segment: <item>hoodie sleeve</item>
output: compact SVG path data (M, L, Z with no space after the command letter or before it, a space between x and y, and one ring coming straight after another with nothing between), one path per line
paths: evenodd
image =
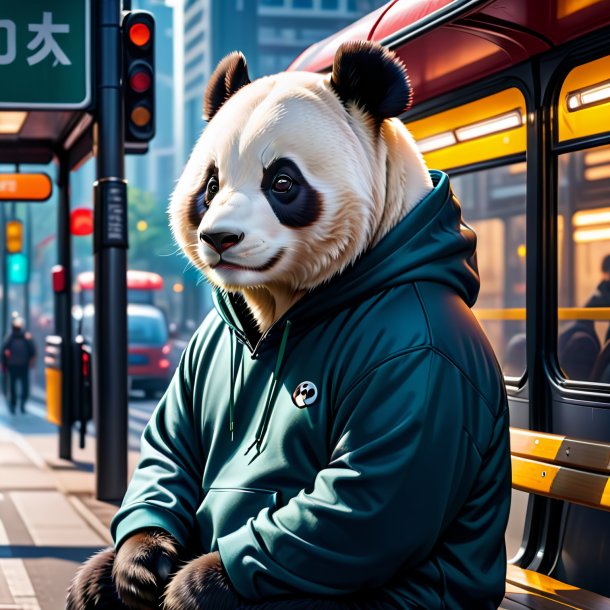
M333 425L331 458L327 466L318 473L311 487L303 490L276 511L265 509L239 529L218 541L222 561L233 584L240 594L250 600L282 595L342 595L366 588L379 588L399 569L415 566L430 554L446 526L454 517L467 496L482 462L480 449L464 428L468 410L480 427L487 428L490 441L495 417L476 389L455 366L432 349L423 348L393 357L378 365L354 383L340 401ZM499 532L499 544L503 544L503 532Z
M195 513L200 501L203 460L197 425L193 422L191 383L191 365L197 337L195 335L184 352L179 365L165 394L156 408L142 435L140 460L131 480L121 507L111 523L111 532L117 548L124 539L139 530L151 527L161 528L172 534L182 546L186 546L194 528ZM189 421L192 425L185 425L184 421Z

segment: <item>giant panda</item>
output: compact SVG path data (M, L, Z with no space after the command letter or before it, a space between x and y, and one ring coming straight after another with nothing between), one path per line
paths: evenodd
M370 42L349 42L338 48L331 74L283 73L250 82L244 56L234 52L219 63L204 94L207 125L194 149L170 201L170 223L178 244L214 287L215 306L189 344L169 388L143 434L141 459L111 529L117 546L92 557L77 574L68 593L68 609L117 608L181 610L236 608L359 608L492 609L502 601L506 564L503 537L509 511L510 473L507 405L501 373L488 341L471 312L479 287L473 231L464 223L446 174L428 170L407 128L397 119L411 104L412 91L404 65L394 54Z

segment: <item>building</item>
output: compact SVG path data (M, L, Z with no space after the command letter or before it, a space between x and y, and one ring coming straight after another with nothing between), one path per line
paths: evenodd
M219 60L230 51L237 49L243 51L248 61L250 76L254 78L284 70L304 50L312 44L342 29L363 15L384 4L386 0L184 0L184 104L185 112L183 120L185 155L190 151L204 125L202 117L203 94L207 80Z

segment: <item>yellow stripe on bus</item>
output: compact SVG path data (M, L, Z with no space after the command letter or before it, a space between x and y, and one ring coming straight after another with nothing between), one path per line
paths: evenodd
M537 462L523 458L511 456L512 470L512 484L516 489L520 489L524 491L544 493L549 494L554 480L560 468L550 465Z
M598 308L558 308L558 315L559 320L581 320L610 321L610 307ZM479 320L487 320L485 321L500 320L525 321L526 317L526 308L507 308L503 309L497 308L493 309L489 308L475 308L472 311Z
M511 452L524 456L535 458L540 458L550 460L554 460L557 455L565 436L542 434L542 433L519 429L510 428L510 438Z

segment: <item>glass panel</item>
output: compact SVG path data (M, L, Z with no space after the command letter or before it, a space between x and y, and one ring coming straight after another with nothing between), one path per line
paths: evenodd
M610 383L610 348L607 344L610 334L610 145L566 154L559 157L559 192L558 199L559 211L558 234L558 318L558 361L566 377L570 379Z
M505 375L521 377L525 370L525 229L526 183L525 162L457 176L452 179L453 188L462 206L464 221L474 228L477 235L477 256L481 285L479 297L473 311L481 323L494 349Z

